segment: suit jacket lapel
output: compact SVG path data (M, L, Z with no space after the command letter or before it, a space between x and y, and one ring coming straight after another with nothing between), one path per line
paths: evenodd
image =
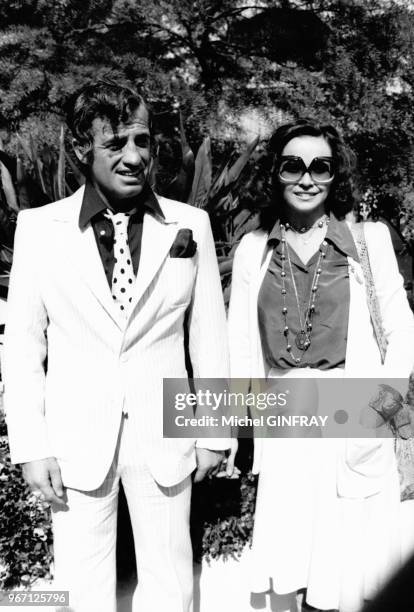
M63 233L58 232L55 238L65 244L61 244L69 261L76 267L81 277L100 303L121 330L122 326L118 311L114 305L113 300L96 243L93 227L89 224L83 231L79 227L79 214L84 191L82 187L70 197L65 204L56 212L54 220L62 225Z
M346 353L345 364L345 375L348 377L353 377L357 378L361 376L370 377L381 377L381 364L380 355L374 335L369 311L367 303L367 297L364 276L360 263L355 261L350 257L348 257L349 269L349 278L350 298ZM360 347L364 347L363 351Z
M252 319L252 325L251 329L253 329L251 351L254 356L255 370L254 376L258 378L263 378L267 376L267 368L264 360L258 324L257 313L258 296L265 275L268 268L273 251L267 244L268 236L267 232L258 235L254 244L255 249L252 255L254 273L253 280L250 290L250 311Z
M76 239L76 250L74 255L75 262L84 280L97 299L121 329L121 318L112 298L111 290L108 284L104 269L99 253L92 225L88 225L86 229L82 231L78 227L75 233Z
M132 308L138 303L154 278L167 256L175 238L177 231L177 221L164 219L147 213L144 216L140 260L137 277L135 285L135 293L133 299Z
M82 187L68 199L67 203L56 213L55 220L66 225L65 230L68 245L64 246L69 260L75 265L89 288L120 329L125 330L125 321L121 319L112 297L100 257L92 226L88 225L84 231L79 229L79 215L84 191ZM144 213L140 262L133 297L131 313L151 283L167 256L177 233L177 220L169 214L164 218Z

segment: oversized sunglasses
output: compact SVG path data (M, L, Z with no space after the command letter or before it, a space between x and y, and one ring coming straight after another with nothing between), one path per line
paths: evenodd
M334 177L334 165L332 157L315 157L307 167L302 158L295 156L282 156L280 159L278 174L280 181L287 183L295 183L301 180L305 173L309 173L310 176L313 182L318 183L328 183L332 181Z

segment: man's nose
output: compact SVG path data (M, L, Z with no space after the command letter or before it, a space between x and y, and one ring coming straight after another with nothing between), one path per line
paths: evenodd
M140 149L134 144L133 143L125 145L123 153L123 158L122 160L124 164L135 167L140 165L142 161L142 158L140 153Z

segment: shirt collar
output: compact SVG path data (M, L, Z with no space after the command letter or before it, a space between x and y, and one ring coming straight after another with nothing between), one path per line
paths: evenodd
M331 211L330 216L330 220L326 236L326 240L333 244L343 253L358 262L359 258L354 239L348 225L345 221L340 221Z
M336 216L331 212L329 216L329 222L327 232L325 239L332 244L345 255L350 257L356 261L359 261L359 258L356 246L347 222L338 220ZM278 219L270 233L268 239L268 244L272 241L280 242L282 235L281 236L280 220Z
M84 229L91 220L97 215L103 212L107 209L107 205L94 187L91 181L87 179L79 217L79 228ZM143 209L151 214L165 218L164 214L156 197L150 186L146 183L142 192L135 200L132 204L131 208L136 207L139 211Z

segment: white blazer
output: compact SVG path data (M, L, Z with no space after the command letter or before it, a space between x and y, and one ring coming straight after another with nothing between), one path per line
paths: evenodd
M388 345L385 363L382 365L368 309L364 276L360 263L348 256L350 276L350 298L347 343L344 375L353 378L391 378L400 379L399 390L403 394L407 391L408 377L414 365L414 317L409 306L393 248L388 228L385 224L368 222L365 226L365 235L372 271ZM257 230L244 236L235 254L233 268L232 289L229 312L230 369L232 378L244 378L248 380L267 377L269 370L263 356L258 323L258 294L273 251L267 244L268 234L261 230ZM256 474L260 468L261 445L259 439L255 444L255 453L253 470Z
M78 223L83 194L83 187L68 198L37 209L23 211L19 214L9 292L9 314L6 327L3 366L5 386L5 402L12 461L18 463L54 456L58 459L65 486L91 491L101 484L114 457L122 412L125 408L136 431L136 437L154 477L163 486L173 485L187 476L195 467L194 439L163 439L162 426L163 377L187 378L184 347L184 327L187 316L190 355L195 377L228 378L228 355L225 328L225 314L216 255L208 215L202 210L160 197L159 202L166 219L144 214L141 254L131 311L127 321L122 321L114 304L98 251L92 225L81 231ZM198 252L191 258L170 258L169 251L180 228L191 228ZM228 447L227 440L210 440L201 446L220 449Z

